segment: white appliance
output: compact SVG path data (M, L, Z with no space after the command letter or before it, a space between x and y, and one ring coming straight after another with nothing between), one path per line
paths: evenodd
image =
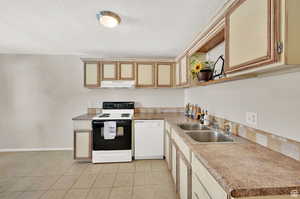
M101 81L101 87L104 88L133 88L135 85L135 81L129 80L118 80L110 81L104 80L106 81Z
M92 161L93 163L116 162L128 162L132 161L132 120L134 113L134 102L103 102L103 110L101 114L93 118L92 122L93 132L93 144ZM106 122L114 122L117 124L114 127L116 131L113 139L105 137L105 129L104 127Z
M162 120L135 120L134 141L135 146L134 155L135 159L163 159L164 155L164 121Z

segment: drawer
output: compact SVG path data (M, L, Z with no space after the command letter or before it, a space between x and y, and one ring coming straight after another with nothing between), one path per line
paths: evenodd
M191 162L190 154L190 150L189 148L180 136L174 131L173 133L172 131L172 135L171 135L174 141L177 145L179 149L185 157L188 162Z
M73 126L74 130L92 130L92 127L91 120L77 120L73 122Z
M201 182L201 183L205 188L212 199L227 199L227 194L219 184L214 178L202 164L195 156L193 152L192 157L192 165L193 175L197 176Z
M198 179L194 174L192 177L192 199L211 199L209 195L206 190Z

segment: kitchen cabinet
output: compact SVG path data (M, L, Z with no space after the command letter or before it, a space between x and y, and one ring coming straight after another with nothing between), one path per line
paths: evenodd
M86 62L84 65L84 86L88 88L95 88L100 86L100 73L99 66L97 62Z
M137 63L137 82L136 86L139 87L155 87L155 64L153 63Z
M164 147L165 151L164 150L165 158L167 163L168 169L171 169L171 150L170 137L168 133L165 133Z
M171 172L172 178L175 186L176 192L177 190L177 185L176 187L177 179L177 148L174 142L171 141Z
M187 55L184 55L180 60L180 84L181 86L185 86L188 85L188 73L189 73L188 69L188 65L187 61L188 63Z
M118 67L119 75L118 79L121 80L135 80L135 63L133 62L119 62Z
M190 198L191 186L191 170L189 162L185 159L184 155L180 153L180 149L179 148L178 159L178 185L179 183L178 187L180 199L188 199Z
M195 199L211 199L208 193L205 189L196 175L193 175L192 180L192 197L190 198Z
M134 145L135 149L134 151L135 155L135 159L163 159L164 155L164 121L162 120L135 120L134 125L135 125L134 138Z
M164 153L165 159L169 170L170 168L171 170L171 145L170 132L167 127L169 123L165 122L166 128L165 127L164 140Z
M175 75L175 84L176 86L180 86L180 78L181 74L180 69L180 63L178 62L176 62Z
M73 126L74 132L73 137L74 141L73 146L73 151L74 155L73 155L75 160L91 160L92 158L92 128L91 121L87 120L75 120L77 121L73 121Z
M79 160L91 160L92 156L91 157L92 151L91 147L92 145L92 131L86 130L75 130L74 133L74 159Z
M235 70L239 70L256 65L264 65L274 63L277 57L277 53L273 50L275 43L278 39L275 33L278 31L274 25L276 19L275 10L275 1L267 0L242 0L235 4L229 12L226 18L227 35L226 40L226 59L227 64L226 71L227 73Z
M209 198L212 199L227 199L227 194L214 178L198 159L193 153L192 158L192 165L191 163L193 173L192 182L192 198L195 199Z
M239 0L231 6L226 16L226 28L225 39L226 43L225 58L225 71L227 74L252 69L252 71L267 70L272 71L274 67L283 68L283 69L288 65L300 65L300 58L298 55L298 48L300 40L298 35L300 34L300 21L299 23L300 14L297 8L300 8L300 2L297 0L284 0L280 1L274 0Z
M117 63L118 62L103 62L101 63L102 71L102 80L118 80Z
M173 64L171 63L157 63L157 87L172 87L173 78L173 69L172 71Z

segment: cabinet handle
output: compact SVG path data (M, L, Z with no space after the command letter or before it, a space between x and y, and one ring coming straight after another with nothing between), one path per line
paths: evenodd
M195 197L198 199L200 199L197 193L195 191L194 193Z

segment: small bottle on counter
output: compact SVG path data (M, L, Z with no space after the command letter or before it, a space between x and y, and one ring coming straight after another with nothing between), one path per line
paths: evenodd
M208 126L210 124L208 112L206 109L204 116L204 123L202 123L206 126Z
M187 103L185 107L185 116L189 117L188 116L189 112L190 103Z
M196 118L194 119L200 120L201 118L201 108L199 106L196 113Z

